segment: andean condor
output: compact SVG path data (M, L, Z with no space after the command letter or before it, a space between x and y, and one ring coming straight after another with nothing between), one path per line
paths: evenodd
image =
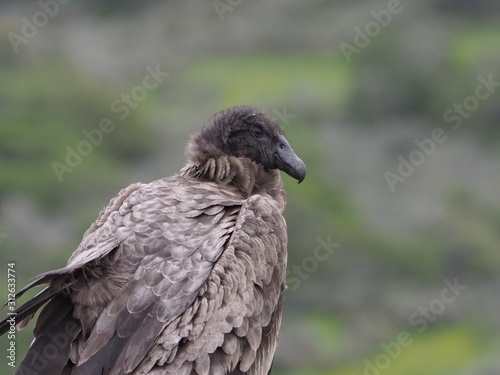
M122 190L101 212L98 218L84 234L82 241L64 268L44 273L17 293L17 297L35 286L49 284L46 288L17 310L16 323L22 328L43 305L34 330L35 339L15 374L45 375L194 374L269 374L278 340L282 314L282 294L285 288L287 245L286 223L282 215L286 200L279 169L301 182L306 174L305 164L294 152L278 126L258 109L246 106L239 106L216 113L200 132L191 137L187 147L188 164L178 174L148 183L135 183ZM9 331L11 322L7 317L0 324L0 334Z

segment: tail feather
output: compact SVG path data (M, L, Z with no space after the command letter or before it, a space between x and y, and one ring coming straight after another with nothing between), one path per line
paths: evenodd
M39 315L33 332L36 338L45 335L50 331L66 317L73 308L73 304L68 296L64 294L59 293L45 306Z
M59 292L49 287L48 287L45 289L30 300L17 309L14 313L16 323L23 326L28 322L24 321L31 319L38 309L46 303ZM9 320L13 315L7 317L0 321L0 335L5 334L9 329L11 324Z
M17 292L16 291L15 298L17 299L21 297L25 292L35 287L40 285L47 284L52 280L54 276L53 275L41 274L36 277L33 281L29 283Z
M73 364L69 358L70 351L72 342L76 339L81 330L80 324L72 317L72 309L67 310L64 317L55 325L50 324L51 328L48 332L36 338L30 347L26 355L19 365L17 370L14 375L28 374L35 373L39 375L54 375L69 374ZM63 302L59 299L58 304Z
M20 329L24 328L34 315L38 309L59 293L62 290L76 281L66 280L65 277L69 275L70 271L68 267L59 269L40 274L34 280L18 291L15 295L16 300L29 290L37 286L50 283L56 279L60 279L59 285L57 288L53 286L53 283L47 287L34 297L24 304L14 312L16 325ZM6 333L9 329L10 325L10 321L12 314L0 321L0 336ZM0 310L6 307L9 302L8 300L0 309Z
M33 281L32 281L15 293L15 298L16 300L21 297L24 293L33 288L37 286L45 284L49 284L50 282L56 278L70 275L75 269L72 267L66 266L66 267L46 272L39 275L35 277ZM71 281L68 280L65 286L69 286L75 282L75 280ZM6 301L0 308L1 309L5 308L9 301Z

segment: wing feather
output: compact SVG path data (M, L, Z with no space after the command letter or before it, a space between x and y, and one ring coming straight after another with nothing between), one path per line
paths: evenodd
M115 358L109 360L114 364L109 373L133 371L144 358L162 332L177 316L190 310L200 290L208 278L216 261L223 252L233 230L242 200L235 194L232 198L215 194L216 186L207 185L206 193L212 196L212 202L200 194L190 194L188 186L176 186L180 178L159 182L157 187L146 192L139 190L134 196L134 205L125 200L122 204L130 206L128 211L120 209L122 217L114 221L120 225L120 236L124 236L117 258L126 253L130 259L140 259L133 270L132 279L127 286L102 312L88 338L81 354L78 367L87 368L86 363L98 358L101 350L109 351L108 346L116 335L126 340L121 350L112 352ZM174 333L175 340L170 340L170 347L181 340L182 336ZM143 193L142 199L149 202L145 204L135 196ZM180 363L178 368L188 368ZM183 190L184 194L180 195L178 190ZM108 233L102 229L101 235ZM102 228L108 224L103 222ZM151 195L158 195L152 199Z
M70 276L72 283L65 285L72 300L75 318L81 322L83 328L65 353L76 363L72 375L93 373L106 374L142 374L160 368L166 374L191 374L232 373L265 374L270 369L281 322L280 296L285 284L286 246L286 225L281 214L282 207L269 196L255 195L243 200L238 192L223 191L215 183L202 183L177 176L145 184L135 184L121 191L100 214L96 221L84 235L82 242L63 269L42 275L28 287ZM45 314L43 326L52 320ZM59 319L68 312L62 310ZM51 324L58 326L55 319Z
M166 365L163 369L168 373L177 373L178 369L191 368L202 373L231 373L266 374L271 367L281 322L281 306L279 300L285 284L286 242L286 226L281 214L281 210L275 201L261 196L255 196L248 199L239 210L237 219L229 240L225 243L224 251L214 259L215 263L190 308L183 312L180 320L165 321L165 327L144 359L138 366L137 371L145 373L151 369ZM206 353L210 354L209 369L206 368ZM172 341L174 337L183 341ZM204 253L204 259L211 259ZM185 367L188 362L191 366Z

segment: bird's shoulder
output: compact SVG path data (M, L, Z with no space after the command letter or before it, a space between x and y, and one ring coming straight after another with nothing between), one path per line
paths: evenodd
M224 326L225 332L242 324L257 323L255 315L261 316L255 334L268 324L284 280L284 262L286 258L286 228L279 204L269 196L255 195L245 198L236 192L219 188L215 183L196 181L175 176L131 188L104 209L99 227L87 235L91 237L113 235L118 247L112 262L124 271L107 278L100 290L106 289L115 278L121 282L125 273L128 280L102 312L80 358L81 363L87 362L94 354L111 344L111 336L127 337L126 369L130 371L144 360L143 367L154 366L160 356L164 358L172 354L171 349L153 348L153 341L164 342L159 346L179 345L182 336L199 343L206 349L225 339L221 336L214 341L212 329ZM263 295L253 289L254 284L263 286L272 284L269 294ZM199 353L191 344L186 347L184 361ZM184 325L183 320L197 316L198 325ZM228 306L216 314L215 310L223 306ZM252 298L257 298L258 303L251 303ZM169 334L170 329L177 333L173 336ZM99 244L104 239L94 238ZM84 292L85 298L93 294ZM231 320L238 316L236 324ZM149 337L141 341L137 337Z
M242 206L245 200L239 192L228 189L222 189L217 184L209 182L203 182L175 175L153 181L149 183L134 183L123 189L101 210L97 218L84 234L80 244L68 261L68 265L78 265L104 255L125 241L130 242L130 235L135 233L150 237L159 236L158 228L168 226L171 230L175 227L180 231L190 230L189 225L201 226L207 224L206 215L213 215L217 210L222 211L230 207L237 208ZM167 231L162 234L167 236Z

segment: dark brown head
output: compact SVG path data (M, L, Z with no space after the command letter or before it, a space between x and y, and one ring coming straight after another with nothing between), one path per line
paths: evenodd
M217 158L225 155L248 158L268 170L278 169L283 171L300 182L305 178L306 172L305 164L294 152L278 125L258 109L247 106L237 106L217 113L209 120L200 132L194 135L188 145L187 152L190 162L203 164L210 158Z

